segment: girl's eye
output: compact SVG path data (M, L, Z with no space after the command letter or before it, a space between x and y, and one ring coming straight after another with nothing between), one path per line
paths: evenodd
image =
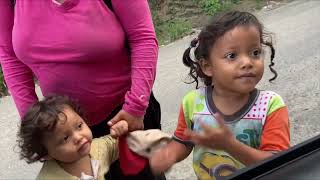
M236 54L234 53L227 53L226 56L226 58L230 60L234 60L236 58Z
M262 51L258 49L254 49L256 50L253 50L251 55L252 55L253 58L260 58L261 52Z

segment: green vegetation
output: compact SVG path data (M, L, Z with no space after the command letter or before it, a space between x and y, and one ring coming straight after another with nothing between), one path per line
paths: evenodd
M170 17L165 20L164 19L159 13L160 10L161 12L161 4L162 4L167 0L148 0L151 9L153 22L154 24L157 37L159 45L164 45L183 37L191 33L192 32L192 28L191 24L188 20L184 19L181 17Z
M1 64L0 66L0 97L6 95L7 95L7 90L4 84L4 80L3 73L1 68Z
M172 21L157 23L155 25L155 29L159 43L159 45L167 44L173 41L183 37L191 33L192 32L192 28L190 22L183 20L170 20Z
M227 11L234 9L243 10L247 11L260 9L266 4L266 0L198 0L194 0L194 2L198 2L200 1L200 6L204 13L208 15L214 15L220 12Z
M261 9L264 5L264 4L263 0L256 0L256 9Z
M215 15L215 14L223 11L227 11L231 9L232 9L233 6L241 2L239 1L241 0L223 0L225 1L219 0L200 0L200 5L203 10L205 14L210 15Z
M188 18L178 17L171 17L169 21L165 21L161 19L157 13L159 9L160 5L165 0L149 0L150 6L151 6L153 19L158 40L160 45L164 45L169 43L182 37L192 33L192 29L191 22L188 21ZM204 15L212 16L220 12L227 11L234 9L242 10L257 9L261 9L265 5L266 1L264 0L190 0L202 11Z

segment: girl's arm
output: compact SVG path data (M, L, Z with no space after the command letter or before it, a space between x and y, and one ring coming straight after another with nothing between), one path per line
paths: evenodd
M251 147L247 145L242 143L234 138L229 144L225 150L227 152L232 156L238 160L245 165L248 166L265 159L273 155L273 153L268 151L259 150Z
M261 137L261 141L259 149L254 148L242 143L236 139L232 133L224 123L222 117L218 114L215 115L216 119L219 124L220 128L213 128L206 125L202 124L201 125L203 129L203 133L197 133L187 130L186 133L194 143L214 149L219 149L223 150L227 152L232 156L247 166L267 158L271 156L275 153L289 148L290 144L290 137L288 116L288 112L286 107L282 107L271 114L267 117L266 122L263 128L263 132Z
M274 153L288 149L290 146L290 131L289 126L288 111L286 106L280 108L268 115L264 125L259 149L255 149L240 142L235 139L232 140L229 147L228 145L226 151L245 165L249 165L256 162L267 158L273 155Z
M222 120L216 114L216 118L219 123L220 127L218 128L213 128L207 125L201 124L202 130L203 128L203 133L196 133L190 130L186 130L186 135L190 137L191 141L192 141L196 144L210 148L215 149L219 149L225 151L245 165L247 166L264 159L270 157L273 153L259 150L242 143L235 138L230 130L224 125Z
M162 173L166 171L174 165L174 164L183 160L190 154L192 150L192 149L191 145L190 147L173 140L168 145L157 151L153 153L150 159L149 160L150 166L154 174L158 174Z
M35 91L35 86L33 80L33 75L30 69L17 58L14 52L12 44L12 31L14 20L14 9L13 0L0 0L0 15L1 19L0 24L0 60L1 66L3 70L5 80L19 112L20 116L23 116L25 112L29 107L33 103L38 100Z
M191 152L193 148L193 144L191 144L190 139L186 136L184 135L184 131L189 128L192 128L186 124L187 120L183 109L183 105L181 105L179 114L178 119L177 127L175 131L173 139L168 145L152 154L151 158L149 159L150 163L150 166L152 170L155 174L161 173L167 171L170 167L176 163L185 159Z
M122 25L126 33L126 34L130 48L131 62L131 80L132 82L130 91L128 91L125 97L125 102L123 109L127 112L137 117L141 117L143 116L148 105L150 93L155 79L158 53L158 46L150 11L147 0L112 0L112 4L115 13Z

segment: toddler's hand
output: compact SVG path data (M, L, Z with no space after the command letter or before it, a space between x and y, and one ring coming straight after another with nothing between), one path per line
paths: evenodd
M111 119L108 123L108 124L111 128L116 125L119 121L123 120L127 122L128 126L128 129L130 132L136 130L144 129L143 119L143 115L142 117L137 117L130 114L123 110L120 110L115 117Z
M113 125L110 129L110 135L115 138L126 134L128 133L128 123L126 121L122 120L120 121L119 121Z
M200 122L200 126L201 126L203 130L201 133L197 133L188 129L184 132L190 139L190 140L196 144L210 148L215 149L225 150L228 145L235 139L232 133L228 127L224 124L224 121L220 114L216 113L218 114L215 114L215 117L220 127L218 128L214 128L204 124L204 123Z
M153 174L158 175L165 172L166 171L175 163L175 160L172 152L170 153L168 148L164 147L152 153L151 158L149 158L149 162L151 170L152 170Z

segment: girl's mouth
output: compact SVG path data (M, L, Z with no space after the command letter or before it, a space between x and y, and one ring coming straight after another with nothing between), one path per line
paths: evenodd
M251 73L245 73L241 75L237 78L247 78L250 77L248 78L252 77L256 77L255 74Z

